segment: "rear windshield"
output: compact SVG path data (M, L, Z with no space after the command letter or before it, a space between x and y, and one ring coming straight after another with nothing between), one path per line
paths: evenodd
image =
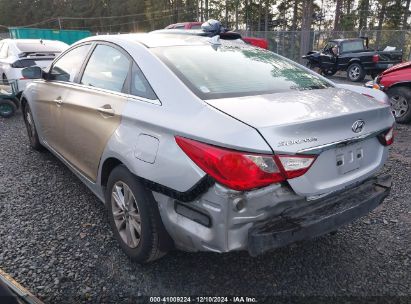
M364 49L364 42L361 40L355 40L353 41L347 41L342 43L342 51L345 52L363 51Z
M211 99L257 95L299 90L323 89L332 86L319 77L301 68L295 64L269 51L252 47L224 46L209 46L185 46L165 47L153 49L157 55L188 87L202 99Z
M30 52L42 52L59 53L63 51L68 46L63 43L57 42L51 42L43 41L43 43L41 43L39 39L39 41L37 42L16 42L16 46L20 51L25 53Z

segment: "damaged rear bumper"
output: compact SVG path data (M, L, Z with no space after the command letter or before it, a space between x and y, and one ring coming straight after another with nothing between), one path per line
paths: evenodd
M292 208L285 210L281 215L273 217L257 223L249 230L248 239L248 250L251 256L255 256L269 250L285 246L291 243L319 236L335 230L339 227L367 214L381 204L389 194L391 187L391 176L380 176L368 180L357 186L344 190L314 201L301 200L295 204L292 204Z

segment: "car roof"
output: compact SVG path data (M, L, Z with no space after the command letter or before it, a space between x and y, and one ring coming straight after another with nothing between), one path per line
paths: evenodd
M79 43L87 41L104 41L116 43L122 42L131 43L138 43L143 45L148 48L176 46L185 46L206 45L210 45L210 36L201 30L189 30L170 29L166 30L160 30L147 33L122 34L116 35L102 35L89 37L77 42ZM233 40L241 38L240 34L230 32L220 34L227 36L221 40Z
M174 33L174 35L170 35L170 33L143 33L141 34L130 34L108 35L94 36L86 38L78 42L79 43L87 41L105 41L110 42L117 43L121 41L131 43L139 43L149 48L161 47L174 46L186 46L203 45L208 44L209 38L196 35L180 33ZM175 31L173 30L166 30L169 31Z
M7 42L24 43L30 44L34 43L38 43L41 41L45 42L46 43L52 43L63 44L67 44L63 42L58 40L50 40L38 38L39 39L14 39L8 38L6 39L0 40L2 42Z

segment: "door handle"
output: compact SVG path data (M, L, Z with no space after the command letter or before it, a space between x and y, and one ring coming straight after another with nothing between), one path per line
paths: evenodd
M115 114L114 108L113 110L111 106L112 105L105 105L97 109L98 112L104 115L109 116L114 116Z
M63 101L61 97L59 97L54 100L52 101L54 102L58 105L60 105L64 102Z

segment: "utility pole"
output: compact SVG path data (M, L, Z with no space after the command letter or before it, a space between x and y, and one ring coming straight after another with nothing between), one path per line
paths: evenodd
M56 18L58 19L59 29L61 30L62 29L61 18L60 17Z

